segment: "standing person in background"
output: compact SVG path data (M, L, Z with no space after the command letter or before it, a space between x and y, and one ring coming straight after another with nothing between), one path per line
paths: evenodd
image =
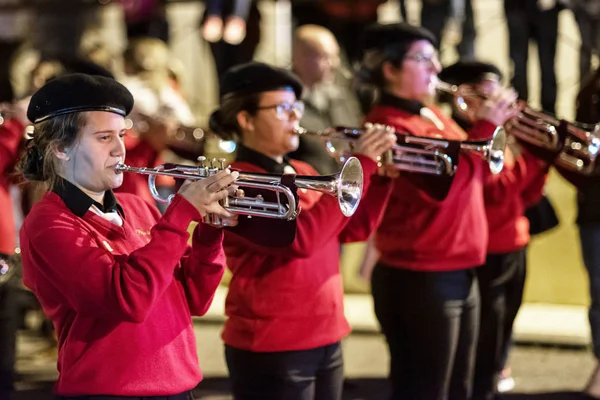
M260 39L260 26L261 18L256 0L207 0L205 13L202 22L202 37L209 42L219 81L227 70L237 65L250 62L253 58Z
M318 0L320 9L326 19L325 26L333 32L343 51L343 55L348 65L353 66L356 62L360 61L360 49L358 45L361 35L364 29L371 24L377 22L378 18L378 8L388 0Z
M128 40L139 37L154 37L168 43L170 39L169 24L166 11L166 0L120 0L124 10L126 30Z
M584 82L590 78L590 74L592 63L592 55L594 54L598 57L600 53L600 0L569 0L569 5L574 14L580 33L581 43L579 56L580 90L584 87Z
M340 57L340 50L334 35L324 27L313 25L304 25L295 31L292 53L292 71L298 76L304 87L302 98L305 108L300 124L304 128L314 133L338 126L359 127L362 121L362 117L359 104L354 92L339 79ZM337 160L329 153L321 139L304 135L299 138L299 145L297 150L289 154L291 158L303 161L309 164L321 174L326 175L336 173L340 167Z
M458 55L462 58L475 56L475 45L476 33L473 9L473 0L423 0L421 11L421 26L429 30L434 34L438 41L438 50L441 45L443 37L444 30L449 20L455 20L462 29L462 36L457 48Z
M530 41L536 41L540 61L541 77L541 104L543 111L555 114L555 105L557 98L557 80L555 70L555 63L558 34L558 20L559 14L563 7L558 0L504 0L504 7L508 26L509 40L509 55L513 65L513 74L511 83L521 99L527 101L529 96L528 85L528 74L527 70Z
M16 337L19 324L19 303L20 281L18 277L20 273L15 254L17 246L17 236L14 212L14 200L11 195L11 187L15 181L16 172L15 167L21 155L25 138L26 110L22 103L17 103L14 99L12 87L6 75L5 79L0 80L0 113L4 119L0 127L0 398L4 400L12 400L14 392L16 348Z

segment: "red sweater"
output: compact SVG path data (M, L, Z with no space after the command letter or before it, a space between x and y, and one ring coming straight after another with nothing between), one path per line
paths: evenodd
M488 254L501 254L516 251L526 246L530 241L529 226L529 221L524 214L526 208L540 201L549 170L549 164L535 157L524 149L521 155L515 160L511 150L507 146L504 168L500 174L494 175L488 172L484 188L484 196L489 229L489 235Z
M21 143L24 137L24 126L16 119L8 119L0 127L0 253L7 254L13 254L16 246L16 233L12 199L10 195L9 188L11 183L10 176L14 171L15 164L20 156L18 151Z
M307 350L337 342L350 332L350 327L344 315L342 280L339 267L340 243L366 240L379 223L391 190L391 179L371 176L376 172L376 163L359 155L364 170L365 182L362 200L355 214L349 218L343 216L334 197L316 192L299 190L300 203L302 210L297 219L297 232L295 240L288 248L271 248L259 246L226 231L224 245L227 256L227 263L233 274L226 302L226 321L223 336L225 343L236 348L260 352ZM301 161L291 160L291 164L299 175L318 175L314 169ZM238 161L232 167L249 172L266 172L253 164Z
M446 198L440 201L436 200L401 176L394 180L394 187L391 199L375 238L375 244L381 254L380 261L390 266L421 271L441 271L465 269L482 265L485 261L488 239L488 231L483 198L483 186L484 170L489 168L479 156L472 154L461 154L452 185ZM408 132L412 135L430 137L441 137L453 140L464 140L467 136L459 126L435 107L429 107L444 124L445 130L440 130L431 122L421 117L394 107L378 105L374 107L366 117L366 121L393 126L399 132ZM479 138L491 137L497 126L483 120L473 127L471 136Z
M122 228L88 210L82 219L73 214L57 194L49 193L33 207L21 230L24 282L37 296L46 315L53 320L59 343L57 394L68 396L86 395L161 396L177 394L194 388L202 378L198 363L195 339L191 316L205 314L223 274L224 260L221 231L202 224L195 230L192 248L187 244L189 236L187 229L191 221L200 219L198 211L181 196L177 196L162 217L156 209L133 195L117 193L117 199L124 211L124 222Z

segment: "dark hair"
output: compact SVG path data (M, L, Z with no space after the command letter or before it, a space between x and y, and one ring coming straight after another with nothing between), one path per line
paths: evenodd
M56 183L57 178L56 161L53 152L55 147L65 147L72 146L78 138L81 128L85 126L86 120L84 113L73 113L54 117L34 125L33 137L27 141L25 152L19 162L19 170L25 179L31 181L46 181L51 190Z
M209 122L209 129L224 140L238 140L242 135L242 130L238 123L237 118L238 112L245 111L254 116L258 110L261 93L247 94L249 95L227 97L221 101L220 108L216 110L210 115Z
M385 49L378 49L368 50L364 52L356 75L359 84L373 86L378 89L383 89L386 84L382 69L384 64L388 62L396 68L400 67L407 52L415 41L404 41L397 43L393 46Z

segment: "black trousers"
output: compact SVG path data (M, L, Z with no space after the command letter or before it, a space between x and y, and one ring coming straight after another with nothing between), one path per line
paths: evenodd
M513 325L522 301L526 275L526 249L503 254L488 254L486 264L476 269L480 291L481 305L480 329L478 342L473 390L473 400L494 400L497 383L498 372L504 367L505 355L510 345Z
M423 1L421 12L421 25L431 31L436 37L441 46L442 35L448 19L451 15L451 0L443 0L441 1ZM475 46L476 32L472 2L474 0L465 0L464 19L462 23L462 37L460 42L457 47L457 51L461 58L475 57Z
M390 267L380 263L375 266L372 276L372 291L376 315L387 341L391 358L390 375L392 383L392 400L465 400L470 398L479 319L479 294L476 277L473 269L445 272L419 272Z
M225 345L225 355L231 381L234 400L341 400L342 396L344 374L343 369L342 344L338 343L309 350L262 353L242 350Z
M527 66L530 40L534 40L537 44L540 63L541 77L541 101L542 109L547 112L555 113L555 104L557 96L557 82L555 70L555 61L558 33L558 10L554 9L549 11L530 10L526 11L522 10L510 11L506 13L509 36L509 52L513 67L513 73L512 84L522 100L528 100L528 81Z

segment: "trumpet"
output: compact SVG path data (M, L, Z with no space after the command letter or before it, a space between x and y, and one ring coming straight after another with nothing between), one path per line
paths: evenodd
M240 215L280 219L289 221L294 219L298 216L300 209L297 203L294 186L298 188L317 191L337 198L338 204L341 211L346 217L352 216L360 203L363 187L363 171L359 159L352 157L347 160L339 173L327 176L293 176L293 184L283 184L282 179L285 175L240 172L239 177L235 184L240 187L276 192L276 201L272 202L265 201L264 197L259 194L254 197L247 197L231 196L222 201L222 206L231 213ZM201 180L213 175L226 168L225 159L207 161L205 157L199 157L200 166L193 166L174 164L167 164L152 168L141 168L128 166L124 164L118 164L113 168L118 172L129 172L149 175L148 183L151 194L156 201L167 204L171 202L174 194L165 199L157 191L155 180L159 175L188 180ZM218 218L211 216L211 223L219 224ZM287 202L282 202L281 195L285 198Z
M492 173L497 175L504 167L504 152L506 145L506 132L502 127L498 127L491 139L478 141L455 141L442 139L421 137L396 132L397 144L393 146L391 150L382 156L382 164L403 171L437 175L453 176L457 169L459 153L471 153L479 155L487 162ZM343 127L330 128L319 132L311 132L299 126L295 131L300 135L306 135L320 138L324 140L328 153L343 163L350 151L336 146L335 142L353 142L366 132L364 129Z
M600 149L599 125L587 125L567 122L531 108L524 101L516 101L515 106L522 105L523 109L517 119L506 124L506 130L516 138L535 147L558 154L553 164L571 171L588 174L594 170L597 156ZM452 85L441 81L436 84L436 89L442 92L453 96L453 104L457 112L468 121L473 121L475 111L477 106L471 103L484 100L489 96L468 86L460 85ZM562 125L565 134L560 134L559 129Z

